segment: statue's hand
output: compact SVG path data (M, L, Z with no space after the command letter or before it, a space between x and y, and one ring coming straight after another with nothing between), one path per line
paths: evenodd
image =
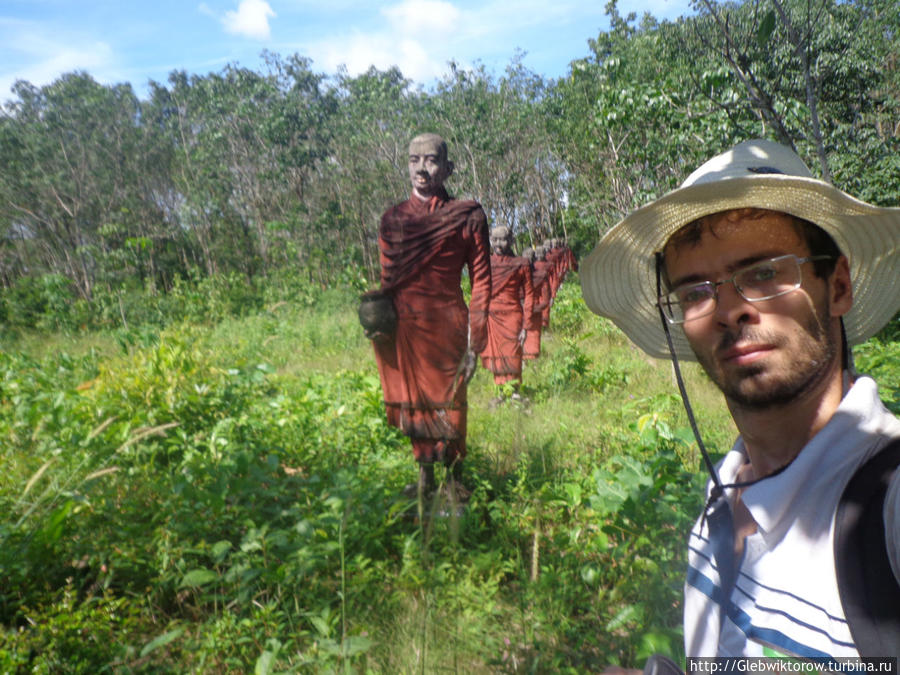
M383 332L371 329L365 329L364 333L366 337L374 342L378 343L382 343L388 341L389 335Z

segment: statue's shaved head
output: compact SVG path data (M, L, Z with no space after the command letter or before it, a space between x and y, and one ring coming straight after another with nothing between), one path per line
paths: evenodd
M423 133L412 139L409 146L409 155L436 155L442 160L446 160L448 156L448 151L446 142L440 135L433 133Z

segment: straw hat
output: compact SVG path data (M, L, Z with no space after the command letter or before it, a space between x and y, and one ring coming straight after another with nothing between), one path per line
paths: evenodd
M669 354L656 303L656 276L654 255L679 228L705 215L737 208L753 207L785 212L814 223L829 233L849 260L854 291L854 308L843 318L850 345L862 342L880 330L900 309L900 208L881 208L859 201L828 183L814 178L802 160L791 149L768 140L751 140L742 143L706 162L686 179L681 187L632 212L608 232L580 266L584 300L592 311L613 320L635 344L653 357L667 358ZM682 359L697 360L678 326L671 330L677 356Z

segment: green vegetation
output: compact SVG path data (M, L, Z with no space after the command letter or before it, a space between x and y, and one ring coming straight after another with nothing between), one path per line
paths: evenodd
M700 506L703 476L668 363L647 360L611 324L588 313L572 280L557 296L541 359L526 366L524 392L532 403L489 411L493 381L479 370L470 389L468 483L475 491L463 516L428 520L400 491L415 476L407 441L385 423L374 360L355 318L355 297L377 279L376 227L381 212L408 192L404 154L410 135L429 128L447 136L456 165L450 191L481 201L494 224L512 226L519 249L548 237L566 237L580 258L622 214L677 185L690 167L738 140L758 135L794 145L815 173L869 202L893 205L900 190L896 37L900 7L894 0L702 2L696 16L673 23L619 15L614 0L606 6L612 22L562 80L549 82L513 61L502 76L456 66L430 91L415 87L396 70L326 76L301 57L266 54L266 73L233 66L204 76L175 72L139 101L128 84L101 86L88 73L70 73L44 88L18 81L0 118L0 673L595 672L608 663L639 664L651 651L680 655L680 601L686 533ZM900 326L898 319L857 351L859 369L877 375L885 401L900 412ZM686 372L706 444L717 454L729 448L734 430L719 397L696 368Z
M667 364L644 359L609 323L586 312L576 280L561 289L540 360L526 365L526 391L532 404L487 410L494 384L482 369L472 382L467 480L475 494L463 517L419 521L416 504L400 496L415 471L406 439L385 424L376 369L354 314L354 294L346 291L272 303L266 310L203 324L190 322L111 333L61 334L5 342L0 362L0 438L4 470L0 482L0 618L0 672L437 672L591 672L610 662L635 663L651 651L680 652L679 605L685 532L697 512L703 481ZM710 444L722 452L730 442L730 421L702 378L689 371Z

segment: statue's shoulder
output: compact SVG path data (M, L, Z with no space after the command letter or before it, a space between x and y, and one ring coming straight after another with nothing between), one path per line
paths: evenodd
M486 215L480 203L474 200L462 200L452 199L450 203L456 213L465 214L470 222L473 221L477 225L481 226L482 224L486 226L487 222Z
M465 203L470 206L471 210L474 212L481 213L483 216L484 212L482 205L478 201L472 200L465 200Z

